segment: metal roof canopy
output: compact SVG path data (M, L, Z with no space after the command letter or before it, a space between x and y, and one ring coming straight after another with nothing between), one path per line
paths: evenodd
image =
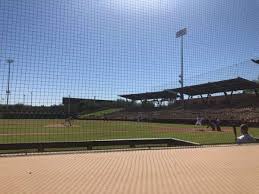
M236 91L248 89L254 89L259 88L259 84L253 81L250 81L246 79L238 77L238 78L226 80L215 82L210 82L203 84L196 85L183 87L183 88L170 89L162 91L156 92L143 93L135 94L124 95L120 95L121 97L133 100L141 100L154 99L158 99L165 98L163 99L175 98L179 96L177 94L182 92L187 95L192 96L208 94L222 93L225 92Z
M137 94L121 95L120 96L127 99L136 100L140 100L157 99L166 99L175 98L177 97L177 93L173 91L165 90L163 91L155 92L141 93Z
M212 94L226 92L243 90L248 89L255 89L259 87L259 84L253 81L250 81L246 79L238 77L238 78L226 80L215 82L211 82L197 85L189 86L182 88L172 89L172 91L181 93L182 92L187 95L192 96L207 94Z

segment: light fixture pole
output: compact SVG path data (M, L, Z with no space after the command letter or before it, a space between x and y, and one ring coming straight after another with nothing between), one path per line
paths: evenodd
M184 55L183 40L184 35L188 34L187 33L187 28L185 28L181 30L176 33L176 38L181 38L181 55L180 53L181 57L181 74L179 76L180 79L179 82L181 85L181 100L184 100L184 95L183 91L184 83Z
M31 90L31 107L32 105L33 92Z
M8 80L6 93L7 97L6 102L7 107L9 104L10 88L10 78L11 64L12 63L15 61L11 59L9 59L6 61L8 64Z
M70 117L71 107L71 96L69 94L69 98L68 111L68 117Z

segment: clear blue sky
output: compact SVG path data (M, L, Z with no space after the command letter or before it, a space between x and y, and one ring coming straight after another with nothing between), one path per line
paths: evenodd
M188 34L185 38L185 69L186 85L241 76L250 79L256 79L259 73L259 68L250 62L240 63L253 57L259 56L259 0L219 0L215 1L207 0L66 0L0 0L0 102L4 104L7 79L7 65L4 59L13 58L11 82L11 103L23 102L24 93L26 103L30 103L30 91L33 91L33 104L59 104L63 96L87 98L116 99L118 94L153 91L163 89L178 87L178 76L180 72L180 42L175 37L175 32L184 27L188 27Z

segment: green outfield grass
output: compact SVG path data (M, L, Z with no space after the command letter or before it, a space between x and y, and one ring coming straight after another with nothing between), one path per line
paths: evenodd
M199 131L200 130L209 130L204 127L195 130L193 125L173 124L150 123L113 121L93 121L79 120L73 121L73 127L65 127L63 124L65 120L6 120L2 119L0 122L0 143L10 143L33 142L65 141L79 141L92 140L115 139L138 138L177 138L203 144L207 144L234 143L234 136L230 127L223 127L223 132ZM252 135L259 137L259 129L251 128L250 131Z

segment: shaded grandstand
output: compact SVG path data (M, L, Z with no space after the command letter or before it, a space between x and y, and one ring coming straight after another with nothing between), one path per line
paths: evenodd
M166 106L158 106L151 109L146 109L140 106L137 108L128 108L112 114L106 115L106 117L112 120L136 120L151 121L160 121L193 123L198 115L207 118L218 118L223 121L236 120L245 120L246 122L259 123L259 111L258 107L259 103L259 97L258 93L259 83L238 77L238 78L189 86L181 88L169 89L161 91L144 93L135 94L119 95L122 97L132 101L138 101L142 103L149 101L154 103L159 102L168 102ZM182 92L185 96L185 100L181 100L179 97ZM248 93L245 91L253 91Z

